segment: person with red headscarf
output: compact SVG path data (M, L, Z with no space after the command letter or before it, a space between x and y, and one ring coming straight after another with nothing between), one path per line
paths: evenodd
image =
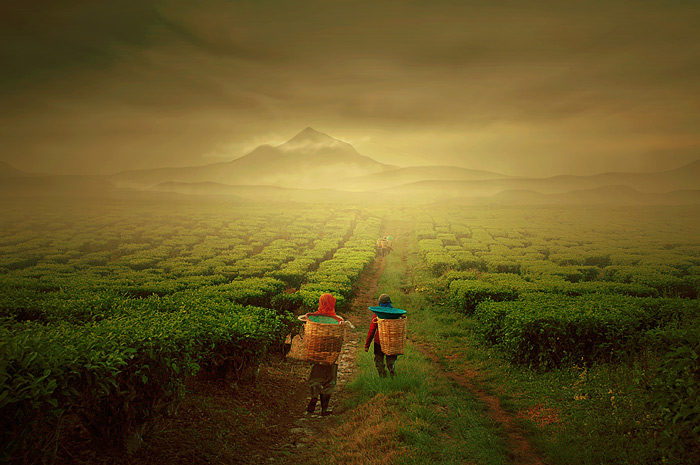
M336 316L335 308L336 300L332 294L328 293L323 293L319 298L319 306L317 311L311 314L313 315L330 316Z
M337 375L338 365L335 363L331 365L313 364L308 381L311 392L311 398L307 406L307 413L313 413L320 396L322 410L321 415L325 416L329 415L333 412L329 408L329 402L333 391L337 383ZM333 317L337 316L335 310L336 300L332 294L325 293L320 296L318 310L310 315L326 316Z

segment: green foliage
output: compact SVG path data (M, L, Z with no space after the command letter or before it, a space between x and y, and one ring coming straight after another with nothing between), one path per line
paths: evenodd
M428 252L425 256L425 260L428 267L434 275L438 276L447 271L456 267L457 261L449 253L437 252Z
M127 453L136 449L159 416L175 411L187 377L204 372L210 377L234 381L254 375L262 356L281 347L286 335L298 321L291 315L302 307L316 308L320 291L333 292L342 308L364 268L374 259L375 243L382 221L370 216L359 220L356 211L296 211L248 209L204 211L196 210L176 215L148 210L97 216L58 223L48 231L39 217L27 232L27 223L6 219L0 241L2 279L0 291L0 415L4 420L0 434L4 446L2 459L49 463L60 435L60 425L66 415L79 419L96 440L123 447ZM44 212L50 219L55 212Z
M102 441L109 441L126 447L143 434L156 417L171 408L181 395L184 379L203 368L225 374L242 373L257 362L271 344L283 337L291 320L273 310L229 305L216 309L192 311L183 310L164 313L154 310L119 315L94 324L79 326L60 324L44 328L31 323L8 325L1 328L0 347L3 363L0 367L0 415L11 420L2 431L3 442L11 445L11 450L23 450L37 442L36 425L55 425L59 418L69 410L80 415L89 431Z
M672 327L668 329L656 331L650 334L650 341L661 354L659 362L655 367L651 379L652 407L658 410L666 420L667 434L675 440L681 441L690 447L700 441L700 334L699 321L696 316L693 327L679 329Z
M440 239L423 239L419 241L418 247L420 252L423 256L427 266L434 275L438 276L449 270L456 268L458 264L458 262L447 249L443 248L443 241ZM456 240L449 239L449 242L456 243Z
M515 362L539 368L548 369L568 364L599 362L624 359L628 355L636 353L642 345L644 332L658 324L658 318L650 309L652 302L630 297L601 294L589 294L578 297L569 297L553 294L531 293L516 301L500 302L485 301L479 304L474 313L482 334L487 341L496 345Z
M432 229L432 225L431 224L430 229L419 230L416 234L418 240L429 239L435 239L437 235L437 233Z
M466 314L472 314L479 303L486 301L496 301L513 300L517 298L518 294L515 290L507 288L481 280L454 280L449 284L450 300L453 306L460 311Z
M669 272L669 270L659 266L608 266L603 271L603 280L625 283L639 284L656 289L662 296L671 297L694 298L698 298L698 290L695 279L679 277Z
M454 261L454 265L457 269L462 270L471 270L486 271L487 267L486 263L482 258L474 256L473 253L463 250L452 251L451 255Z
M485 260L486 270L491 273L506 273L519 274L521 270L520 269L520 263L512 260L499 258L493 258L489 257L489 258Z
M300 301L306 311L312 311L317 308L320 295L327 292L333 294L336 299L336 309L341 311L346 308L346 303L351 296L355 285L362 272L375 259L376 249L376 239L379 235L381 221L375 217L371 217L366 220L358 223L353 232L352 239L347 241L342 248L338 249L331 259L322 262L316 271L308 274L308 282L302 285L298 292Z
M480 274L475 271L452 271L445 273L442 278L448 287L452 281L459 280L474 280L479 279Z

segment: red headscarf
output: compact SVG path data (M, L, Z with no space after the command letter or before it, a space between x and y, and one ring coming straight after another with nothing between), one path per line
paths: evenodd
M329 293L325 293L320 296L319 300L319 304L318 311L313 314L317 315L336 316L335 307L336 299Z

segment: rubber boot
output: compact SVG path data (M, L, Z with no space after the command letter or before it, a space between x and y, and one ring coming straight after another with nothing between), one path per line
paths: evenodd
M387 364L391 378L394 378L395 374L395 367L396 359L392 357L390 360L388 356L387 358Z
M320 398L321 402L322 411L321 415L323 416L327 416L332 414L332 412L329 408L329 403L331 396L330 394L321 394Z
M384 363L383 356L375 355L375 366L381 378L386 378L387 375L386 370Z
M314 412L318 399L316 396L311 398L307 406L307 412L311 414L312 413Z

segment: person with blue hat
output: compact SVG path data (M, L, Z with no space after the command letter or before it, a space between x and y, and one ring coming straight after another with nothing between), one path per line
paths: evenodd
M379 339L378 324L378 315L375 313L371 322L365 345L365 351L367 352L371 343L374 339L374 353L375 365L381 378L385 378L387 375L387 367L392 379L395 375L395 363L397 359L398 355L385 355L381 348L381 344ZM389 295L385 294L380 294L378 301L379 307L387 308L393 308L392 302Z

